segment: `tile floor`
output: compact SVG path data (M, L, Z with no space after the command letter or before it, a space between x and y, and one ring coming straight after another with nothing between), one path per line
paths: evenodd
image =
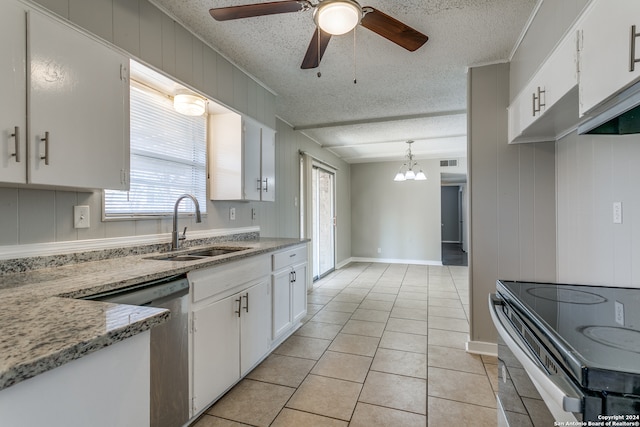
M354 263L317 282L308 297L308 314L302 327L281 345L261 364L209 409L192 427L235 426L391 426L395 427L424 426L496 426L497 358L468 354L464 349L468 334L468 267Z

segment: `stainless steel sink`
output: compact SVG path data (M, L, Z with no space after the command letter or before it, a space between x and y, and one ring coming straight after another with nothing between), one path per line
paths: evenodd
M188 255L194 256L209 257L218 256L245 250L250 249L245 247L217 247L213 248L209 248L192 252L188 252Z
M169 253L147 258L146 259L172 261L193 261L224 255L249 249L248 247L210 247L212 248L200 249L189 252L186 252L178 254L173 254Z

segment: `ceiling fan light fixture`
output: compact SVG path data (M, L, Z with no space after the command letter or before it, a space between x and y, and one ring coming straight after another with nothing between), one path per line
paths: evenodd
M362 16L362 8L356 1L350 0L324 0L319 3L314 13L314 19L317 26L325 32L332 35L340 35L345 34L352 30L359 23Z

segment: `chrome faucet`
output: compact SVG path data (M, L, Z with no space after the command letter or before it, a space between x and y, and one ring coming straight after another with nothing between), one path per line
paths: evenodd
M192 200L195 206L196 219L196 223L201 223L201 215L198 201L193 195L189 194L182 194L177 200L174 206L173 225L172 236L172 240L171 251L179 249L179 244L180 240L186 239L186 226L182 235L180 238L177 230L178 220L178 208L179 204L183 199L188 198Z

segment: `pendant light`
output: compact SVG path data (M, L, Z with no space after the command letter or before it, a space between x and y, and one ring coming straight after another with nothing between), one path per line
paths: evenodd
M394 180L399 182L409 180L422 181L427 179L426 175L419 166L417 162L414 161L414 157L411 151L411 145L414 141L410 140L406 142L409 146L406 155L407 159L400 168L396 175L395 174ZM418 172L416 173L413 168L417 166Z

